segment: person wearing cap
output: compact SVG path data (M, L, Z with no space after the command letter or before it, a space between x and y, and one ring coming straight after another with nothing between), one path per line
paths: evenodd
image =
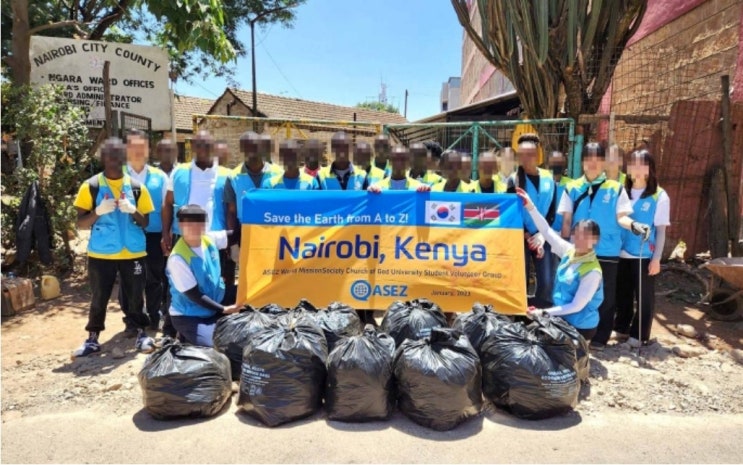
M423 143L414 143L410 145L411 167L408 171L407 176L429 186L429 187L443 181L443 177L430 169L432 153Z
M463 166L461 153L449 150L442 153L441 164L442 174L445 180L436 184L431 189L432 192L462 192L473 193L477 192L478 187L464 180Z
M619 259L622 246L622 230L627 229L637 235L650 236L650 226L632 220L633 207L624 187L616 181L606 179L605 170L605 151L599 143L590 142L583 147L582 162L584 175L567 184L559 204L558 213L563 214L562 237L566 239L570 237L572 228L581 220L592 219L600 226L601 234L595 249L601 266L604 283L604 299L599 310L600 319L596 334L591 341L592 350L600 351L604 349L611 335L615 323L617 278Z
M171 306L169 310L173 324L182 342L200 346L212 347L213 333L217 320L224 315L237 312L237 305L222 305L225 294L225 284L221 275L219 250L227 246L227 231L207 232L208 213L199 205L187 205L178 210L177 215L182 234L173 248L167 262L167 274L170 282Z
M227 229L227 214L224 201L224 197L230 175L230 170L218 164L214 157L214 138L206 131L199 131L192 141L195 156L191 164L181 164L174 171L169 183L162 214L163 224L163 237L161 242L165 255L169 254L173 244L181 235L177 214L178 210L186 205L193 204L204 206L207 213L207 231L222 231ZM225 265L222 269L225 274L225 279L228 284L227 298L232 299L236 297L236 288L234 284L234 271L229 275L231 268ZM227 261L228 253L226 249L220 252L223 260ZM172 230L172 235L167 232Z
M146 186L148 192L153 201L154 209L148 217L148 224L145 229L146 247L145 270L146 282L144 291L147 312L150 320L150 329L157 330L161 319L161 313L165 313L168 309L163 308L164 302L165 260L160 243L162 236L161 212L167 190L168 178L166 174L160 170L147 164L149 157L149 140L143 132L135 129L130 131L127 137L126 147L128 163L124 169L125 174L142 185ZM120 286L119 291L119 298L122 308L128 307L128 299ZM125 317L127 332L132 336L137 334L137 328Z
M403 146L395 146L392 150L390 158L391 166L392 170L390 176L370 186L367 190L374 193L390 190L409 190L421 192L426 192L430 191L430 186L413 179L407 175L409 162L411 156L409 150Z
M481 153L481 154L478 160L478 169L477 192L484 193L505 193L507 189L506 185L497 174L497 162L495 154L491 151Z
M389 138L386 134L379 134L374 141L374 148L375 156L374 165L378 168L384 171L386 177L390 176L391 170L389 159L391 151L391 146Z
M353 161L354 165L362 168L367 174L364 186L366 188L386 178L385 170L379 168L371 163L372 150L370 145L366 142L360 141L355 144L353 154Z
M342 131L334 133L331 139L331 151L334 156L334 161L328 166L321 169L319 176L320 185L323 190L364 190L364 185L366 181L367 175L366 171L354 165L349 159L351 142L346 133Z
M518 152L520 165L516 172L509 178L507 193L515 193L517 188L521 188L528 193L540 214L546 219L549 224L553 223L556 212L557 204L555 183L552 174L548 171L538 167L538 160L540 143L537 134L522 134L518 141ZM536 291L531 304L540 307L547 307L552 305L552 287L554 282L551 246L545 239L543 234L539 231L530 215L523 215L523 221L525 248L525 272L528 280L531 272L531 263L534 262L537 284Z
M86 328L88 335L82 346L72 352L72 358L83 357L100 351L99 335L105 328L106 310L117 275L128 303L122 310L131 324L137 328L135 348L142 352L151 352L155 348L153 339L147 335L146 329L150 322L144 310L144 301L146 242L144 229L149 223L148 214L155 210L147 187L131 179L122 169L126 158L126 148L120 139L112 138L105 141L101 149L102 172L88 179L81 185L74 203L78 213L77 228L91 230L88 246L88 278L92 296Z
M284 168L283 174L264 180L261 187L265 189L313 190L317 190L319 187L317 179L299 170L299 157L300 147L296 140L290 139L279 143L279 154L280 160Z

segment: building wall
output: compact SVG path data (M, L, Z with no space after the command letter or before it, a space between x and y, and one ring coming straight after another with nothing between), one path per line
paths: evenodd
M485 57L477 48L464 30L463 33L462 58L461 91L460 102L463 107L504 93L513 90L513 86ZM470 17L476 32L481 33L481 24L477 2L471 2L470 9Z

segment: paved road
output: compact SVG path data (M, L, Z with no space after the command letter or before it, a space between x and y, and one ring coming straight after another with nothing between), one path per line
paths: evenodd
M471 421L451 432L441 433L418 427L398 413L390 422L357 425L329 422L320 416L273 429L262 427L254 420L240 413L233 407L219 416L210 420L157 422L141 411L128 416L107 416L91 411L11 419L2 424L2 462L7 463L27 462L46 463L92 462L109 463L265 463L306 462L310 463L407 462L451 463L526 462L647 462L736 463L742 461L743 416L725 415L690 417L617 413L581 418L578 414L539 422L520 421L504 414L492 413Z

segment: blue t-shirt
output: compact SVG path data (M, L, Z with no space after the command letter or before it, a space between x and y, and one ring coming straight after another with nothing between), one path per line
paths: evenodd
M390 190L406 190L407 188L407 179L404 178L400 180L390 179Z
M283 182L285 186L286 189L290 189L291 190L296 189L299 181L299 178L290 178L284 177Z

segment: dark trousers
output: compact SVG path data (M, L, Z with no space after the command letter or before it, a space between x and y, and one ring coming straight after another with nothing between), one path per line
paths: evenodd
M619 260L618 257L598 257L602 272L603 278L603 283L604 299L599 309L599 313L600 321L595 335L591 341L602 344L606 344L610 338L614 325L616 310L616 296L618 265Z
M169 312L171 301L170 285L165 272L165 268L167 265L167 260L164 261L164 300L162 313L163 319L163 326L162 331L165 336L169 336L175 338L177 334L177 330L174 328L171 317ZM173 234L172 237L172 243L174 246L181 236Z
M539 308L547 308L552 306L553 295L552 297L555 276L552 263L554 258L551 250L551 246L547 243L544 244L544 255L540 260L536 256L536 252L529 250L527 242L524 243L525 251L525 262L527 283L531 269L531 260L533 257L536 274L537 285L534 298L530 300L529 304Z
M237 264L230 258L229 248L219 251L221 275L225 283L225 294L221 303L224 305L233 305L236 301L237 288L235 279L236 275L236 268Z
M576 328L577 332L582 335L585 340L590 342L592 340L596 333L596 328L588 329L580 329Z
M216 315L209 318L203 318L183 316L171 316L171 320L174 326L177 331L181 341L187 343L199 346L209 347L213 347L213 334L217 321L222 315Z
M160 243L161 239L161 233L146 233L146 248L147 256L144 260L146 281L144 287L145 303L151 326L156 327L159 323L164 300L164 283L165 279L164 272L165 260ZM122 309L128 307L128 300L126 295L122 291L123 287L120 287L119 294L119 301ZM132 323L125 317L125 323L131 327Z
M88 323L85 329L92 332L99 332L105 330L105 322L107 305L118 273L121 291L127 299L127 305L121 307L127 320L137 329L145 329L149 323L149 319L143 310L143 295L145 284L145 258L118 260L101 259L88 257L88 266L89 282L92 296Z
M623 258L619 260L617 294L617 314L615 324L615 330L644 342L649 340L654 316L655 291L654 286L655 276L648 276L649 259L627 259ZM635 311L635 304L637 300L637 311ZM642 334L640 334L640 322L642 329ZM640 281L642 289L640 294Z

